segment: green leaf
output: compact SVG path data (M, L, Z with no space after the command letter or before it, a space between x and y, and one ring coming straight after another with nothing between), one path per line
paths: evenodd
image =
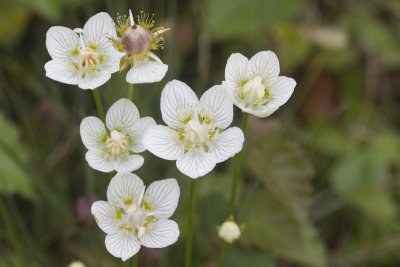
M0 127L2 130L2 135L0 135L0 193L11 194L17 194L23 197L33 200L35 197L35 193L33 188L32 177L27 173L26 169L28 158L28 152L20 142L19 139L18 132L15 126L5 119L5 118L0 112Z
M230 0L228 4L225 0L211 0L207 2L208 6L207 22L211 32L212 37L215 39L221 39L233 37L238 37L242 38L246 36L261 34L266 30L270 29L277 23L285 21L294 16L299 10L300 1L296 0L281 1L267 0L260 1L252 0L243 1L241 0Z
M306 266L326 266L323 243L317 238L315 229L308 219L308 211L311 193L310 179L313 172L310 164L305 160L300 148L296 144L289 142L283 142L272 136L261 144L251 144L252 150L248 161L251 169L259 180L263 183L265 189L256 189L248 194L246 201L240 209L241 213L238 221L247 223L243 235L243 242L248 245L255 245L259 248L270 251L279 256Z
M395 203L390 193L390 187L388 172L389 172L392 160L396 158L396 150L393 148L398 148L398 144L394 143L394 139L388 136L381 136L372 140L370 145L346 155L334 167L332 173L332 180L334 188L339 194L353 205L359 209L376 222L394 222L396 215L396 210Z

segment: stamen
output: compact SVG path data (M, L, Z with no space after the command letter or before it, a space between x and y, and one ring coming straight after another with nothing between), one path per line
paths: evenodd
M155 23L154 16L154 14L153 13L150 17L149 13L144 13L146 12L142 11L141 10L140 15L137 16L138 22L138 24L148 29L153 27Z
M145 190L145 185L142 189L140 196L138 200L138 204L139 206L142 201L144 196Z
M79 28L75 28L73 31L79 35L81 44L81 48L85 49L86 48L85 45L83 38L83 29Z

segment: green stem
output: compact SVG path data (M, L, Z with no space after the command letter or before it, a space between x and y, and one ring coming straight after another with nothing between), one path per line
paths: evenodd
M236 198L238 182L242 169L241 160L242 162L242 156L243 152L240 152L239 154L234 157L233 163L233 167L232 182L231 189L230 204L228 213L228 217L234 215L235 208L236 202ZM243 113L241 125L240 127L243 132L245 132L247 124L248 118L248 113Z
M243 150L234 157L233 163L233 167L232 182L231 189L230 204L228 212L228 218L232 217L234 216L236 201L237 190L239 178L241 176L242 168L242 160ZM225 257L230 245L226 242L223 242L218 258L218 267L222 267L224 264ZM240 127L243 132L244 133L245 133L248 120L248 113L243 113Z
M94 99L98 113L99 116L102 121L105 121L105 115L103 106L101 96L99 90L100 89L95 89L93 90L92 90L94 98Z
M134 97L134 84L130 84L129 82L128 87L128 99L132 101L133 101Z
M187 230L186 248L185 255L185 267L191 267L192 259L193 236L193 232L194 212L195 192L196 184L196 180L191 180L190 182L189 209L188 219Z
M139 255L138 253L135 257L134 255L133 262L133 267L139 267Z
M216 266L220 267L223 267L226 254L228 250L229 244L225 242L223 242L220 252L220 254L218 258L218 265Z

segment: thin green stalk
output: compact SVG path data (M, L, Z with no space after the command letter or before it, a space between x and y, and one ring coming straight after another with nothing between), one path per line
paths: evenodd
M194 206L195 198L196 180L191 180L190 183L189 204L189 212L188 217L186 246L185 257L185 267L191 267L192 261L192 257L193 237L193 232L194 212L195 208Z
M242 171L242 164L241 166L242 156L243 152L240 152L239 154L234 157L233 164L232 184L231 187L230 204L228 213L228 217L234 215L235 208L236 202L236 198L238 182L240 176ZM243 113L241 125L240 127L243 132L245 132L247 124L248 118L248 113Z
M238 182L242 172L242 158L243 150L234 157L233 164L232 182L231 189L230 204L228 212L228 218L233 217L234 215L236 203ZM218 258L218 267L222 267L224 264L225 257L230 245L226 242L223 242ZM245 133L248 120L248 113L243 113L240 127L243 132L244 133Z
M216 266L220 267L223 267L226 254L228 250L229 244L225 242L223 242L220 252L220 254L218 258L218 265Z
M132 101L133 101L134 97L134 84L130 84L129 82L128 87L128 99Z
M99 116L102 121L105 121L105 115L103 106L101 96L99 90L100 89L95 89L93 90L92 90L94 98L94 99L98 113Z
M139 254L137 254L133 259L133 267L139 267Z

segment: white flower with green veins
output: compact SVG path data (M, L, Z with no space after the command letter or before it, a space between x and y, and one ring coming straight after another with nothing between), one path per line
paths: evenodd
M282 105L286 103L292 94L296 85L296 80L283 76L279 76L280 68L278 59L275 53L271 51L262 51L253 56L250 60L238 52L233 54L228 59L225 71L225 80L223 83L229 90L234 99L234 104L244 112L249 113L257 117L263 118L269 116L274 112Z
M101 12L91 17L85 24L83 29L79 29L72 30L62 26L56 26L52 27L47 31L46 38L46 47L52 59L45 64L46 76L52 79L66 84L77 85L82 89L94 89L102 85L110 79L111 74L119 70L119 63L123 54L116 50L108 39L109 36L116 36L112 18L106 12Z
M228 128L233 119L233 101L226 88L220 85L214 86L205 92L199 101L196 95L190 87L181 81L173 80L166 85L161 94L161 107L162 117L164 121L168 126L159 125L151 127L144 137L144 145L147 150L159 157L168 160L177 160L176 164L178 169L184 174L194 179L205 175L213 169L216 164L224 161L241 151L244 140L244 136L242 130L237 127Z
M139 112L135 105L128 99L120 99L111 106L106 115L106 122L107 130L104 124L99 118L92 116L84 118L81 123L80 128L80 133L83 143L88 150L85 157L89 165L94 169L104 172L110 172L114 170L118 172L131 172L138 169L142 166L144 161L143 157L136 154L145 151L143 144L143 137L145 132L152 126L156 125L154 119L150 117L140 118Z
M105 239L105 244L108 251L114 256L120 258L124 261L135 255L139 250L141 245L151 248L160 248L168 246L176 242L179 235L179 228L175 221L169 219L173 214L178 204L180 193L180 189L176 179L172 178L154 182L149 185L146 190L142 180L137 175L130 173L118 174L112 178L107 190L107 201L97 201L92 206L91 211L98 225L107 235Z

